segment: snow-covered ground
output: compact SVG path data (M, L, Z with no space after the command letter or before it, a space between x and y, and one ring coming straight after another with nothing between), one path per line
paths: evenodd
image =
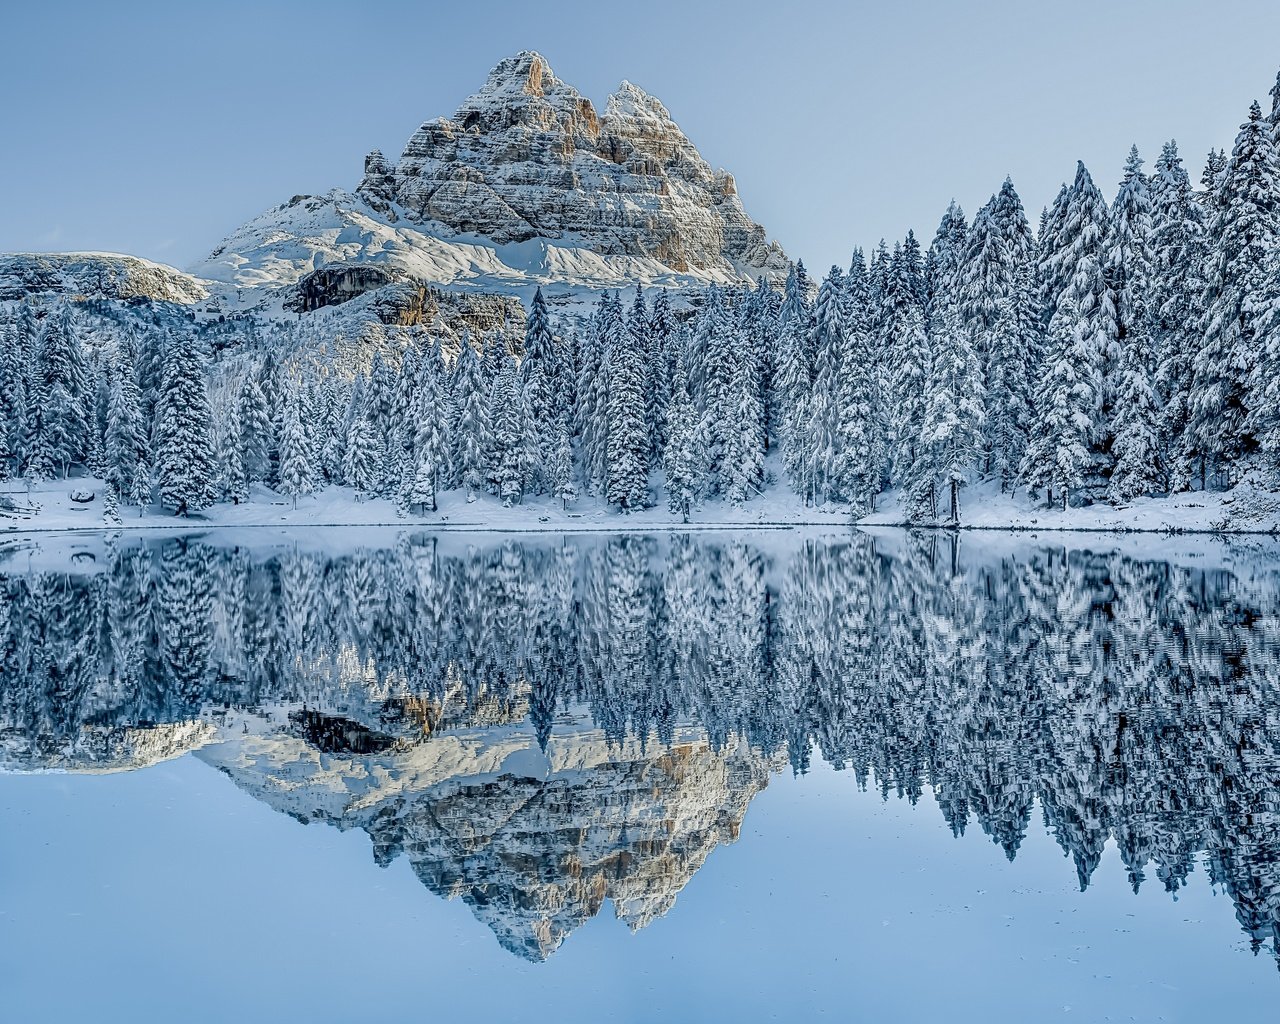
M140 511L137 507L121 506L122 530L170 528L185 532L202 526L219 527L423 526L430 529L575 532L678 529L786 527L812 525L846 528L852 524L848 508L834 505L818 509L806 508L783 488L772 488L759 498L738 508L719 501L697 511L687 526L667 511L665 504L632 514L623 514L597 498L582 497L564 509L559 501L546 497L526 497L522 504L504 508L498 498L482 493L469 503L463 489L440 493L437 512L398 517L393 501L383 498L358 499L351 488L336 485L294 502L264 487L255 485L249 501L238 505L222 503L189 518L176 517L156 506ZM0 530L31 532L104 528L101 482L90 477L39 483L29 491L17 480L0 485L0 497L7 495L16 505L13 511L0 510ZM70 497L76 490L94 493L94 501L80 504Z
M383 498L358 499L350 488L335 485L295 503L262 486L254 486L250 501L237 505L223 503L189 518L176 517L156 506L144 510L124 505L120 530L190 530L205 527L423 527L435 530L596 532L717 529L895 527L907 525L894 493L882 497L880 510L855 524L846 505L805 506L789 489L776 485L740 507L716 500L696 509L688 525L667 511L665 500L650 509L627 515L593 497L581 497L566 509L549 497L527 497L521 504L505 507L492 495L480 494L470 503L462 489L440 493L437 512L398 517L393 501ZM1139 500L1124 506L1100 504L1084 508L1046 508L1023 494L1001 494L995 485L983 484L962 492L962 529L1024 531L1039 535L1065 531L1108 532L1280 534L1280 494L1247 481L1228 492L1196 492ZM21 480L0 483L0 506L12 500L14 509L0 508L0 531L31 532L104 529L101 482L88 477L39 483L29 490ZM94 500L85 504L71 500L73 491L93 492Z
M1122 505L1099 503L1083 508L1051 508L1030 498L1025 492L1004 493L991 481L961 490L961 528L979 530L1127 532L1177 533L1190 532L1219 533L1280 533L1280 492L1264 488L1249 479L1228 492L1184 492L1164 498L1144 498ZM863 526L897 526L906 523L896 492L882 497L879 511L861 520Z

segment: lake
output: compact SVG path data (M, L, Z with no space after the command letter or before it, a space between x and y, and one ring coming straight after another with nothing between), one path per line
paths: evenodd
M1262 1020L1275 1013L1280 987L1280 560L1193 550L1167 561L1087 535L1057 546L1003 536L807 535L801 531L580 536L246 531L185 536L5 538L0 565L0 1019L17 1022L429 1019L595 1021Z

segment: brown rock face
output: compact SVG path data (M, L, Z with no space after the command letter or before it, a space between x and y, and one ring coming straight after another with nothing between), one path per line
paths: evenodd
M677 272L736 269L751 273L785 273L786 256L744 212L731 176L711 169L658 100L627 82L609 99L603 116L573 88L557 79L541 55L527 51L498 64L481 91L465 101L452 118L427 122L408 140L398 165L391 169L379 153L370 154L359 193L375 208L388 210L393 202L413 221L441 223L456 232L481 236L502 244L541 237L581 244L603 254L657 258Z

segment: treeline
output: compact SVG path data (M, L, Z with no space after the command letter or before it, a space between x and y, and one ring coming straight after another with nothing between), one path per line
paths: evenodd
M179 512L245 499L258 481L296 499L331 483L393 498L402 512L434 509L439 491L488 492L511 504L538 493L569 503L584 491L628 512L662 501L684 519L706 501L750 502L779 476L807 503L843 502L861 516L892 488L913 522L959 521L961 487L983 479L1063 505L1229 486L1251 471L1274 483L1280 453L1280 85L1268 117L1255 102L1230 154L1212 152L1196 189L1173 142L1166 144L1149 176L1135 148L1110 205L1082 164L1033 229L1010 180L970 220L952 203L926 251L913 235L832 270L816 288L798 262L783 288L710 288L680 309L666 296L604 294L591 315L553 323L539 291L522 337L432 338L418 331L355 374L318 351L307 357L266 352L210 362L203 332L117 332L86 358L72 309L64 304L38 321L29 302L7 326L0 372L0 468L36 480L83 466L108 480L108 503L160 501Z

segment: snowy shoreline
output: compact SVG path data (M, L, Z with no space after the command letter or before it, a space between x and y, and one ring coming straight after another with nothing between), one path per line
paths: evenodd
M1039 507L1025 496L1003 493L988 483L966 489L961 524L912 524L903 516L895 493L888 494L880 511L854 521L846 505L807 507L787 489L772 486L754 500L738 506L718 501L699 507L689 523L683 523L661 504L626 515L594 498L582 497L566 511L554 498L528 496L522 504L505 507L492 495L482 494L469 503L461 490L440 492L437 512L397 516L393 501L371 497L359 502L350 488L334 485L293 504L268 488L255 485L249 501L238 504L221 503L186 519L151 506L140 516L137 507L122 507L120 524L106 523L102 513L103 484L92 477L42 482L28 491L11 481L0 487L0 498L14 501L16 509L0 509L0 535L95 531L191 533L211 529L384 529L482 533L641 533L764 530L850 530L858 528L974 533L1002 533L1030 537L1046 534L1255 537L1280 535L1280 494L1247 482L1227 492L1189 492L1166 498L1141 499L1122 507L1103 504L1065 510ZM71 499L74 491L94 493L94 500L84 504Z

